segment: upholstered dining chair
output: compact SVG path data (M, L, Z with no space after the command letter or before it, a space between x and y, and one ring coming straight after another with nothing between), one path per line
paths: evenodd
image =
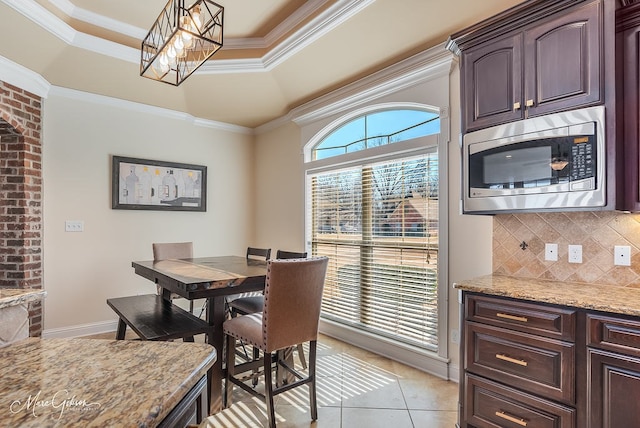
M259 294L238 298L228 303L232 318L239 315L245 315L258 312L262 312L264 307L264 298L263 294ZM280 250L277 250L276 255L276 259L286 259L307 258L307 252L296 252ZM297 351L302 366L305 370L307 367L302 344L298 344ZM256 353L254 349L254 357L256 357Z
M243 306L243 302L252 302L254 298L262 299L262 292L250 292L248 293L242 293L228 296L226 300L227 301L227 305L232 317L239 313L247 313L245 312L234 312L237 305ZM270 259L271 249L267 249L251 247L247 247L246 258L248 260L258 260L266 262Z
M312 420L317 420L316 379L316 359L318 328L322 297L328 261L327 257L320 258L271 260L267 263L267 271L264 295L264 311L228 319L223 325L223 331L226 337L226 350L227 372L225 380L225 406L230 407L232 403L233 386L237 385L252 395L262 398L266 404L270 427L276 427L274 403L274 396L302 385L308 385ZM308 376L304 375L278 357L279 351L309 342ZM262 351L262 358L236 365L234 352L236 340L241 340ZM253 371L261 365L265 379L264 394L245 383L253 376L240 377L244 372ZM295 376L294 381L280 386L274 386L272 377L273 363Z
M153 243L152 246L154 261L157 261L171 259L188 259L193 258L193 242L176 242L174 243ZM193 315L194 304L193 306L193 300L190 300L190 311ZM171 294L171 299L182 298L182 297L174 293ZM159 295L162 291L161 287L157 287Z

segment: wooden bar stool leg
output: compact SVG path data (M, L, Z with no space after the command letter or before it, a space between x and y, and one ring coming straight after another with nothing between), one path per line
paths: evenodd
M124 340L125 338L127 325L126 324L120 317L119 319L116 336L116 340Z
M269 418L269 428L276 428L275 412L273 396L272 364L272 360L271 353L267 352L264 352L264 362L265 384L265 399L267 410L267 414Z

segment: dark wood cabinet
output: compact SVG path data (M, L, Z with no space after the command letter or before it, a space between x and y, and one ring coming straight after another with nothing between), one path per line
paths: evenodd
M525 393L520 390L467 373L465 377L466 402L471 404L465 410L464 420L468 427L484 428L507 427L562 428L575 428L576 410L572 407L561 405L540 397Z
M610 428L640 426L640 407L637 402L640 395L640 321L623 317L607 316L600 314L587 314L588 347L588 365L589 369L587 390L590 411L589 428Z
M464 373L461 382L461 427L527 426L536 428L549 427L574 427L576 423L576 395L574 374L576 370L575 336L576 332L576 310L508 299L464 293L463 345L461 358L464 364Z
M640 3L636 3L618 10L616 15L617 59L617 92L618 114L617 121L618 137L623 143L624 161L620 163L620 168L624 168L624 205L623 209L635 212L640 211L640 132L639 128L640 114L640 85L638 79L640 71Z
M464 115L464 132L534 116L591 105L604 103L601 86L602 68L602 0L592 0L569 8L517 30L500 35L462 51L461 68L462 82L462 103Z
M517 33L486 45L482 45L470 50L462 56L462 75L465 101L462 105L468 128L477 129L522 118L522 111L516 103L520 103L523 97L522 66L522 33Z
M462 328L464 340L461 347L461 360L464 365L460 381L460 428L498 427L601 428L640 427L640 407L637 402L640 395L640 318L636 317L464 292L463 297Z
M603 102L601 83L603 55L601 49L602 31L602 1L591 1L562 13L558 17L536 25L525 32L524 41L525 84L524 99L526 111L530 116L538 116L561 110L566 110L589 105L599 104Z

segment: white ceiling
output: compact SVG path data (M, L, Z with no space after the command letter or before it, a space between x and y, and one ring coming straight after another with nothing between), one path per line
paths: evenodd
M287 114L292 108L433 46L442 45L450 34L521 2L514 0L217 0L224 8L224 48L179 87L139 77L140 42L166 3L164 0L0 0L0 55L39 74L53 85L99 94L189 113L195 117L253 128Z

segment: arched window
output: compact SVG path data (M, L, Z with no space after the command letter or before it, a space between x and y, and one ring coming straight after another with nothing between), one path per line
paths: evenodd
M427 106L390 108L383 106L343 117L328 125L310 140L307 155L307 240L311 254L330 258L322 306L322 318L353 328L432 351L438 351L438 259L439 237L439 169L438 136L440 132L439 110Z
M438 134L440 130L439 114L435 112L415 109L396 109L380 111L360 116L343 124L323 138L313 149L313 159L317 160L390 144L428 135Z

